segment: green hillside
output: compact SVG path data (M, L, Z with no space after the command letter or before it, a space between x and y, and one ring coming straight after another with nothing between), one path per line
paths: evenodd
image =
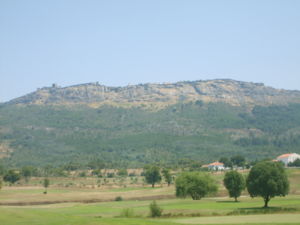
M300 104L293 104L277 106L257 106L250 110L242 106L237 107L224 103L204 103L200 101L175 104L156 111L140 106L128 108L105 105L95 108L82 105L64 106L2 104L0 108L0 144L2 152L2 161L11 166L33 165L38 166L52 165L57 166L71 162L75 162L83 166L90 165L97 160L103 162L110 167L136 167L155 162L170 165L184 163L185 159L190 159L205 163L211 160L216 160L223 156L242 155L251 160L274 157L281 153L290 152L300 152Z

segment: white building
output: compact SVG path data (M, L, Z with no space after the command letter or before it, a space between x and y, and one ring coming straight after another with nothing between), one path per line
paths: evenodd
M300 159L300 155L295 153L287 153L289 154L284 154L277 157L276 160L279 161L283 162L285 165L286 166L290 163L294 162L296 159Z

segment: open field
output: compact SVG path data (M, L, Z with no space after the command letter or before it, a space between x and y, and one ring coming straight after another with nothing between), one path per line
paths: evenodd
M158 183L154 189L147 184L145 184L142 177L138 176L133 178L122 178L118 177L112 178L105 178L87 177L83 178L79 177L50 177L50 185L47 195L43 194L44 190L42 186L43 178L33 178L26 184L23 180L19 184L12 186L4 186L0 192L0 205L15 205L61 203L76 202L87 203L109 201L114 200L117 196L121 196L125 200L140 200L163 199L174 199L175 189L173 184L169 188L165 183L159 184ZM290 194L295 195L300 195L300 169L287 169L290 182ZM218 197L227 197L227 192L222 183L224 172L218 172L212 174L219 184L219 190L217 194ZM245 190L242 195L249 195ZM246 176L247 170L242 173Z
M288 173L291 184L291 194L286 197L277 197L271 200L269 209L263 209L263 198L248 198L246 191L237 204L227 197L225 189L221 186L218 196L206 198L196 201L189 199L176 199L174 195L174 185L168 186L160 183L155 189L144 184L139 176L140 182L133 184L129 178L118 186L118 178L110 179L99 186L91 185L97 183L98 178L51 178L51 185L47 194L43 194L44 189L40 185L42 178L33 178L28 184L23 183L13 186L4 186L0 192L0 224L9 225L21 224L40 225L64 225L68 224L77 225L127 225L143 225L162 224L166 225L191 224L281 224L300 224L300 169L289 169ZM163 216L158 219L149 218L149 205L153 199L157 200L158 205L163 208ZM223 178L223 173L214 173L213 175L220 185ZM128 209L132 210L130 216L124 216L124 212ZM124 201L114 201L117 196L121 196ZM71 180L74 185L66 186Z
M49 189L48 194L43 194L44 188L24 189L13 189L5 188L1 191L0 198L0 205L25 205L48 204L58 203L77 202L87 203L98 202L113 201L117 196L121 196L125 200L140 200L169 198L174 198L174 187L153 188L147 187L142 187L138 188L113 189L110 191L106 190L84 189L63 189L53 188Z
M224 223L231 224L259 224L263 223L270 224L300 224L300 196L290 196L285 198L276 198L271 201L271 208L267 211L261 208L262 204L262 199L258 198L252 199L247 197L243 197L240 202L236 203L226 198L208 198L197 201L180 199L158 200L157 202L163 209L164 218L156 219L149 218L149 205L151 201L131 201L107 202L87 204L79 203L69 203L45 205L33 206L0 206L0 218L1 224L9 225L18 224L46 225L65 224L77 224L88 225L101 224L105 225L112 224L167 224L220 224ZM131 208L133 212L132 218L117 218L122 214L122 210Z

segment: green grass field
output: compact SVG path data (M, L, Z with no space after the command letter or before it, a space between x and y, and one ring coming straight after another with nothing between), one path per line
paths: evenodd
M154 189L147 186L139 185L141 186L126 184L126 187L112 187L88 188L85 184L81 187L77 186L67 187L59 185L64 182L67 183L71 180L68 178L53 178L53 185L49 188L47 196L42 193L44 189L38 185L40 179L33 179L32 184L12 186L5 186L0 192L0 225L78 225L145 225L160 224L164 225L187 224L262 224L266 225L275 224L300 224L300 169L288 170L289 177L291 184L291 194L285 197L277 197L271 200L269 205L270 209L262 209L263 203L262 198L249 198L246 193L241 197L237 203L225 196L226 192L222 186L218 195L219 196L206 198L196 201L189 199L178 199L174 198L174 186L158 185ZM155 219L149 217L149 205L153 199L157 199L157 203L163 210L163 217ZM79 178L78 180L72 179L74 183L78 182L82 183L85 181L89 183L95 182L91 179L87 179ZM124 216L124 211L128 209L133 210L129 217ZM218 181L221 182L223 174L213 174ZM122 196L123 201L114 201L116 196ZM93 203L83 203L88 200L99 200L99 202ZM56 202L63 202L58 204L52 204ZM16 203L14 206L9 203Z
M261 198L252 199L247 197L242 197L240 202L236 203L227 198L208 198L196 201L185 199L158 200L157 202L163 209L163 217L159 219L155 219L149 218L149 205L151 201L133 201L107 202L90 204L76 203L68 203L33 206L0 206L0 218L1 224L9 225L18 224L44 225L79 224L84 225L105 224L167 224L239 224L259 224L263 223L270 224L300 224L300 196L290 196L282 198L275 198L271 200L270 207L267 211L261 208L263 203ZM116 218L121 215L123 210L129 208L133 210L133 218Z

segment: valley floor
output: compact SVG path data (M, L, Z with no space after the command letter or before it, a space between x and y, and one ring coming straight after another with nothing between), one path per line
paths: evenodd
M0 191L0 225L7 225L96 225L155 225L212 224L233 224L237 225L246 224L261 224L265 225L278 224L300 224L300 169L288 171L291 186L289 195L285 197L276 197L271 200L268 209L263 209L263 198L251 198L244 192L238 203L227 197L225 189L220 185L218 197L210 197L195 201L190 199L181 199L175 198L175 189L173 184L169 187L165 184L157 185L154 189L140 182L132 184L130 179L120 182L116 178L112 179L105 185L97 186L97 178L51 178L51 184L47 194L43 194L44 190L41 186L42 178L33 178L30 182L12 186L4 186ZM163 215L159 218L149 218L149 205L154 199L163 210ZM220 184L224 174L213 174ZM115 201L117 196L121 197L121 201ZM71 179L74 184L70 185ZM120 186L110 186L117 184Z
M149 217L149 204L153 201L149 200L123 201L117 201L83 204L85 203L66 203L23 206L0 206L0 218L1 224L8 225L22 224L39 225L63 225L68 224L77 225L119 225L123 224L138 225L142 225L163 224L167 225L176 224L266 224L300 224L300 195L294 195L281 198L275 198L271 200L269 209L265 210L261 207L263 203L261 198L254 198L244 197L240 198L240 202L234 202L230 199L221 197L215 198L207 198L197 201L186 199L171 199L157 200L157 204L163 209L163 217L155 219ZM129 209L131 213L127 215L123 213Z

